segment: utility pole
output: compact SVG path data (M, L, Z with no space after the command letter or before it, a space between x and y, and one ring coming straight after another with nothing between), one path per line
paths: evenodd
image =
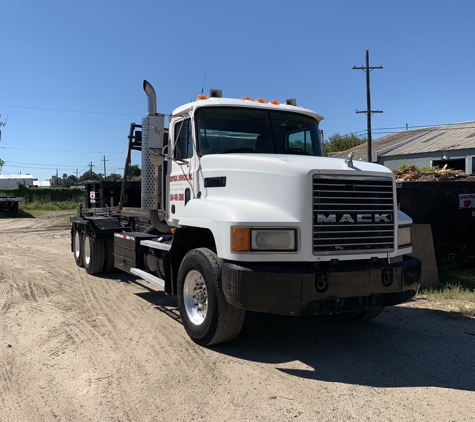
M92 164L92 160L88 165L90 168L90 179L92 180L93 175L92 168L94 166L96 166Z
M58 169L56 169L56 185L58 188L59 184L58 173Z
M363 111L356 111L356 113L365 113L367 117L367 131L368 143L367 141L368 149L368 162L372 162L372 152L371 145L372 141L371 130L371 118L372 114L377 113L383 113L383 111L375 110L371 110L370 85L370 72L374 69L383 69L383 66L373 67L369 66L369 50L366 50L366 66L356 67L355 65L352 70L361 70L365 71L366 75L366 89L367 105L367 109Z
M105 155L104 154L102 162L103 161L104 163L104 179L107 177L106 172L106 161L110 161L105 159Z

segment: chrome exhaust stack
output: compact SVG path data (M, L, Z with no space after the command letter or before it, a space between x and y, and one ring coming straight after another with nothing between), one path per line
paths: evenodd
M148 81L144 80L143 83L143 88L147 96L148 100L148 114L153 114L153 115L157 113L157 106L156 95L155 91L153 87Z
M142 143L141 147L142 159L141 210L150 212L150 222L160 233L170 233L170 227L160 219L166 218L163 211L164 199L161 187L163 174L162 160L156 160L157 156L162 153L163 149L164 120L165 116L157 113L157 103L155 91L153 87L148 81L144 80L143 84L143 88L147 96L148 105L147 116L142 122Z

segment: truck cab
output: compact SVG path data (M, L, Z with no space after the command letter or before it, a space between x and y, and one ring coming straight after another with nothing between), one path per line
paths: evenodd
M82 243L92 248L90 237L112 243L102 259L114 263L114 268L123 269L163 288L168 294L176 294L184 327L192 340L206 346L233 340L241 330L246 310L296 316L300 315L331 314L347 320L362 320L374 318L387 306L404 302L415 295L420 283L421 261L411 256L411 219L397 209L395 179L391 170L376 164L323 157L320 124L322 116L289 100L282 104L277 101L223 98L216 90L174 110L165 129L164 116L157 113L155 91L145 80L144 86L150 109L140 128L132 128L128 140L137 139L142 153L142 215L129 216L121 206L107 216L89 215L84 210L72 223L72 250L79 256ZM133 241L135 261L127 265L125 245ZM141 217L145 225L144 234L137 233L132 225ZM108 229L97 230L101 224Z

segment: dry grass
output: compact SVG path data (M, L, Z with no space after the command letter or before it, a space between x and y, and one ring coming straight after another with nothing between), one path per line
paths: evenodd
M475 269L455 269L442 275L441 277L441 287L436 289L432 288L420 291L417 297L442 306L465 317L475 318Z

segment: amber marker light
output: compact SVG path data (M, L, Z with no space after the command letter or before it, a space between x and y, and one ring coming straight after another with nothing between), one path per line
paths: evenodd
M252 101L252 98L250 97L244 96L246 97L242 97L242 100L247 101Z
M207 95L201 94L197 96L197 99L200 100L205 100L207 99Z
M266 103L266 100L262 98L258 98L257 97L256 102L261 103Z
M274 105L278 105L280 104L279 101L275 100L270 100L269 103Z
M231 239L232 247L232 252L246 252L250 251L250 228L243 228L233 227L232 230L232 235Z

